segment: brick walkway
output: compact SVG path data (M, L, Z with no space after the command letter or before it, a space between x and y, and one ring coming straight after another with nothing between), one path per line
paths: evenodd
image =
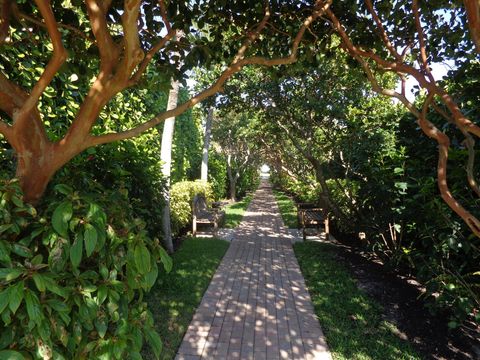
M257 191L231 244L200 304L185 335L176 359L331 359L324 337L317 319L314 314L312 304L279 211L268 183L264 182Z

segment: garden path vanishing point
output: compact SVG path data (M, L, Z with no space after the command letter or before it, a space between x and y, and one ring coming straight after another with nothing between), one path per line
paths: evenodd
M236 231L230 246L205 293L179 348L176 359L181 360L210 359L332 359L320 326L314 312L312 303L292 248L291 241L268 182L263 181L246 212L242 222Z

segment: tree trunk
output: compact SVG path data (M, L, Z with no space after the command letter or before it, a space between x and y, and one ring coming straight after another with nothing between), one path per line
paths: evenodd
M236 201L236 181L237 177L235 175L229 182L229 186L230 200L235 201Z
M227 174L229 182L229 196L231 201L235 201L236 199L236 179L237 181L236 175L233 174L232 163L232 157L229 153L229 155L227 155Z
M213 117L213 107L209 108L205 127L205 131L203 151L202 159L201 172L201 180L204 181L208 181L208 162L209 152L211 133L211 129Z
M162 137L161 148L162 174L166 181L164 192L164 205L162 217L163 241L168 252L173 253L173 245L171 228L170 207L170 188L171 162L171 157L175 118L174 116L165 120ZM179 81L172 81L172 88L169 93L167 107L167 111L176 108L178 100L179 88Z

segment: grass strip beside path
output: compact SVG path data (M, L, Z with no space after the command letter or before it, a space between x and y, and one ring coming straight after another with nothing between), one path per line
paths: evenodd
M315 308L315 312L323 329L334 360L345 359L380 359L385 360L392 359L421 359L410 344L395 335L395 326L382 318L382 307L364 292L358 288L355 281L347 270L335 257L335 248L331 245L311 242L295 243L294 249Z
M297 219L297 209L295 204L293 200L288 196L282 192L277 190L273 190L274 194L282 216L284 224L288 228L298 228Z
M153 315L156 329L159 333L164 345L161 359L173 359L196 310L222 258L229 246L228 241L213 239L186 238L178 251L173 254L173 270L167 275L159 265L159 275L156 283L148 295L147 300L149 308ZM144 359L155 359L154 355L147 348L144 353Z
M238 226L242 220L245 212L248 206L253 198L253 195L246 195L243 199L237 202L230 204L225 207L225 217L223 227L228 228L234 228Z

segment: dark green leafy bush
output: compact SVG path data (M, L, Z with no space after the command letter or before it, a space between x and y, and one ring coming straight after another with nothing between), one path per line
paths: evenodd
M163 344L154 329L152 317L143 299L144 295L154 284L158 273L157 263L161 261L168 272L172 267L171 260L157 239L151 240L147 235L144 222L130 217L131 212L126 197L118 191L105 191L83 196L66 185L57 185L55 198L50 199L48 207L37 213L33 207L23 203L21 191L15 181L0 183L0 236L0 313L2 325L0 332L0 358L22 358L20 354L27 358L60 359L90 359L94 358L117 359L124 358L139 359L144 339L158 356ZM108 203L116 211L106 214L102 207Z
M218 200L222 199L226 197L227 183L227 177L226 160L224 155L215 151L216 150L210 150L209 156L208 171L208 180L211 184L213 193L215 199Z

